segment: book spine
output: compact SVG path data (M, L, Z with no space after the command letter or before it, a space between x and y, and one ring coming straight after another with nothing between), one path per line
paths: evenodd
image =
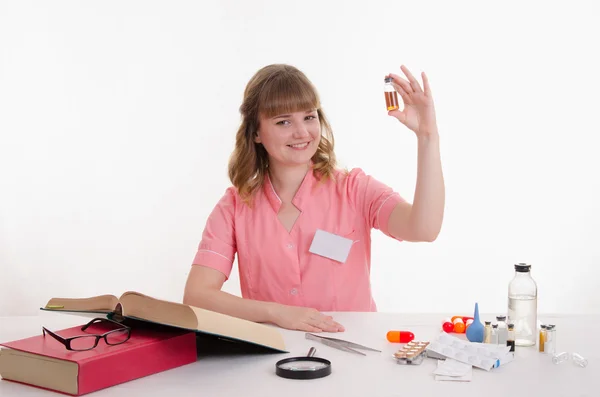
M191 332L168 339L137 346L127 351L121 351L117 354L92 358L79 364L78 389L78 396L119 384L195 362L197 357L195 332Z

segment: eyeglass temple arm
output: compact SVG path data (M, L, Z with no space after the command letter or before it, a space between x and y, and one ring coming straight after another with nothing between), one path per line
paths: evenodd
M95 318L93 319L81 328L82 331L86 329L93 324L97 322L102 322L102 321L111 323L116 324L124 328L130 328L121 323L107 318Z
M54 338L64 344L66 343L66 339L58 335L44 327L42 327L43 332L44 336L46 332L47 333Z
M86 329L93 324L97 322L100 322L104 320L101 318L94 318L86 324L82 326L81 330L85 330Z

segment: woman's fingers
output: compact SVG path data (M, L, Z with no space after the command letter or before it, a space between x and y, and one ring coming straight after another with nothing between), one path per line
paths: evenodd
M422 72L422 76L424 88L424 92L426 96L431 96L431 90L429 82L425 72Z
M402 65L401 64L401 69L407 77L414 92L422 92L422 90L418 82L411 73L406 66Z
M318 323L317 327L323 329L324 331L331 332L336 332L338 331L338 327L335 324L327 322L323 322L319 324Z
M345 327L342 325L336 322L335 322L337 329L338 332L342 332L345 331Z
M414 93L411 86L408 81L404 80L399 76L393 74L389 74L393 79L392 84L397 92L399 93L405 105L412 105L413 101L410 95Z
M394 83L393 84L393 85L398 93L399 93L405 104L410 104L413 102L412 101L409 94L401 85Z
M392 77L393 81L393 85L401 87L407 94L410 93L414 92L412 87L410 83L402 77L396 74L390 72L389 76Z
M299 327L298 326L298 330L306 332L310 332L317 333L323 332L323 329L316 327L306 323L301 323Z
M329 316L328 319L328 323L332 325L338 331L344 331L344 327L339 323L333 320L333 317Z
M333 320L334 319L330 316L325 316L320 323L316 325L318 327L326 331L331 332L336 332L343 331L344 327L340 324Z
M322 313L317 310L313 309L305 312L305 316L298 326L297 329L308 332L337 332L344 331L344 327L340 324L333 320L332 316L322 314Z
M389 115L394 117L398 119L401 123L405 124L407 119L406 112L398 110L393 110L388 112Z
M308 319L299 323L296 327L296 329L301 331L308 332L313 332L317 333L325 331L327 331L326 327L327 328L325 323L321 321L315 320L311 318Z

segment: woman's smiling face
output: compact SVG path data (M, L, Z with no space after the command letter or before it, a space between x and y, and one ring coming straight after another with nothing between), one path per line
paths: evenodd
M311 110L277 115L270 118L261 115L259 118L259 128L255 141L263 145L269 156L269 162L290 166L308 164L316 152L320 141L321 133L321 127L316 108Z

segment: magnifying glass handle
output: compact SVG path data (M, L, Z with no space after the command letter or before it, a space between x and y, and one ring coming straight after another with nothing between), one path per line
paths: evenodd
M316 352L316 348L312 347L311 347L308 353L307 357L312 357L314 356Z

